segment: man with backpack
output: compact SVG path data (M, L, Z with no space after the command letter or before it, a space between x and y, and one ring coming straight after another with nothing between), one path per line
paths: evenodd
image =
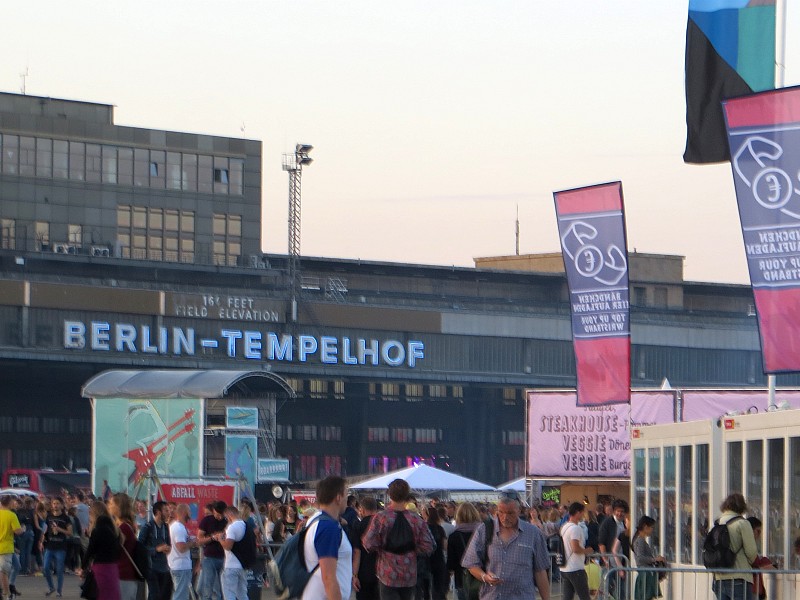
M377 564L376 568L381 600L411 600L415 595L417 579L417 555L428 556L432 553L434 544L432 535L428 526L419 515L405 510L410 496L410 488L406 480L396 479L388 485L389 504L387 509L374 516L367 531L362 540L364 550L377 553Z
M502 496L497 505L497 517L483 523L476 528L460 564L469 571L474 578L482 582L479 596L481 600L534 600L537 586L542 600L550 600L550 588L548 574L550 562L545 535L538 527L520 519L520 505L516 497Z
M241 519L238 508L234 506L227 506L224 512L227 518L228 524L224 532L214 534L210 537L219 543L224 551L224 564L221 577L221 584L224 600L248 600L247 589L247 583L244 570L252 567L255 560L257 551L254 530Z
M319 511L312 515L304 527L305 535L303 542L303 550L306 568L312 573L302 593L301 600L349 600L352 589L352 547L340 524L340 519L347 505L346 482L341 476L329 476L319 481L316 490L316 495Z
M712 588L718 600L750 600L753 577L750 571L757 555L757 547L752 527L749 521L742 516L747 510L745 498L741 493L732 493L720 504L722 513L717 524L726 528L724 532L716 526L709 533L708 537L724 546L726 541L728 548L713 548L710 541L704 545L704 561L709 567L709 554L713 553L720 556L715 561L717 567L740 569L741 573L728 572L724 573L715 573Z

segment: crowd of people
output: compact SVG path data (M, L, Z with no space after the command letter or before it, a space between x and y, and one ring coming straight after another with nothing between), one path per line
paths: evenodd
M301 502L257 504L245 499L236 507L217 500L206 505L198 520L196 537L188 534L189 506L160 500L148 508L144 501L107 490L102 499L78 493L57 497L0 497L0 580L4 599L18 596L16 577L43 575L50 595L62 596L65 571L85 577L90 570L100 597L106 600L135 600L146 592L149 600L188 600L191 589L201 600L244 600L247 596L247 546L278 549L291 537L307 530L303 550L311 575L302 600L346 600L353 591L358 600L445 600L453 579L457 600L531 600L535 588L543 600L550 600L550 582L561 580L563 600L588 600L597 595L601 568L624 567L631 558L647 570L637 578L631 596L637 600L651 600L660 596L657 568L667 564L648 543L658 523L644 515L631 531L626 501L618 499L590 509L583 501L552 508L523 506L514 495L502 495L496 504L415 499L405 480L391 482L385 507L374 496L347 496L344 478L330 476L318 483L316 504ZM721 523L730 522L731 537L738 541L737 565L744 571L754 566L770 568L756 553L761 524L757 518L738 519L747 510L742 494L731 494L722 505ZM763 581L749 576L715 576L714 589L730 600L748 600L763 593ZM151 557L147 574L140 572L133 557L138 543L144 546ZM614 597L627 597L624 573L611 581ZM555 562L560 550L565 560Z
M247 523L258 543L277 551L285 541L336 508L332 498L318 495L316 506L306 501L256 505L245 499L239 507L228 507L222 501L209 502L199 520L196 537L188 535L189 506L158 501L148 510L146 503L121 493L112 494L106 484L100 498L78 492L60 497L2 497L20 525L12 530L13 538L10 558L3 599L17 596L16 579L20 576L45 576L49 595L62 596L65 572L85 576L90 569L101 598L135 600L145 584L148 600L188 599L190 587L201 599L247 598L243 575L230 568L235 558L230 546L243 538L237 530L230 542L227 534L232 523ZM527 535L535 537L538 553L538 573L552 570L544 540L557 533L564 511L522 506L516 499L504 513L504 503L442 502L435 498L423 501L416 499L401 479L388 489L389 499L385 508L373 497L343 496L340 514L335 515L351 548L349 585L359 600L377 600L387 589L402 591L401 600L445 600L453 577L458 600L476 600L479 588L496 575L482 571L490 558L475 558L494 549L475 544L476 532L493 516L503 529L503 522L525 523ZM384 551L383 544L399 513L405 517L418 539L409 553L401 559ZM147 547L152 561L144 583L132 558L137 541ZM548 577L529 582L541 590ZM472 568L461 562L466 558L479 561ZM316 555L321 566L325 556Z
M244 557L256 557L258 537L264 528L254 514L254 504L246 499L237 508L216 500L206 505L195 536L190 536L187 527L190 517L189 505L162 501L155 502L149 512L143 500L134 501L125 493L105 494L105 499L79 493L59 496L34 498L9 495L0 496L0 583L2 587L1 600L20 596L16 583L18 576L43 576L47 584L46 596L62 597L65 573L75 573L83 578L92 577L96 598L104 600L136 600L147 595L148 600L189 600L191 587L199 598L245 600L247 596L245 573ZM143 573L134 557L141 545L150 558Z

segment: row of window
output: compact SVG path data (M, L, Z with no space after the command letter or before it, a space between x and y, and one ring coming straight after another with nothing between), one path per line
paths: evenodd
M277 425L276 430L276 438L279 440L289 440L312 441L320 440L325 441L341 441L342 437L342 428L338 426L297 425L296 425Z
M329 475L337 475L342 476L346 475L344 467L344 461L341 456L331 455L322 456L312 455L297 455L289 457L291 479L298 480L313 480L323 478Z
M195 213L191 211L182 211L148 207L122 205L117 207L117 236L122 256L128 258L168 261L173 262L194 262L195 254ZM225 214L214 214L212 223L213 263L219 265L236 266L242 253L242 219L241 215Z
M501 472L504 473L504 477L506 481L510 481L516 479L525 475L525 465L524 460L506 459L502 459L501 464Z
M286 381L296 394L300 396L307 394L314 399L325 399L331 397L334 399L344 399L344 381L340 380L336 380L330 381L317 379L303 380L295 378L288 378Z
M7 134L0 134L0 170L3 174L68 180L215 194L243 195L244 159L127 147Z
M91 434L91 423L90 419L29 416L0 416L0 433L40 433L63 434Z
M387 427L369 426L367 432L367 441L372 442L390 442L409 443L413 442L420 443L436 443L442 441L442 430L434 428L406 428L402 427L392 428Z
M5 249L10 249L12 250L16 248L16 224L14 219L2 218L4 219L0 219L0 248Z
M502 445L525 445L525 431L513 431L504 430L502 433Z
M0 469L4 470L9 467L34 469L45 468L62 469L67 466L76 469L87 469L91 467L90 450L53 448L31 448L27 449L11 448L0 448Z
M122 257L144 260L159 260L173 262L193 263L195 258L195 215L193 211L184 211L136 206L120 205L117 209L117 237Z
M448 397L447 390L448 386L440 384L427 385L406 383L402 385L402 394L401 391L401 384L397 383L369 383L369 394L372 399L395 400L399 400L404 397L408 401L418 401L425 397L424 390L426 386L428 390L427 398L433 400L438 399L459 398L463 398L463 386L450 386L450 394Z
M416 399L438 399L463 398L463 386L449 386L441 384L432 384L428 385L408 383L403 384L395 383L370 383L369 392L371 398L381 397L385 399L405 397L409 401ZM312 398L323 399L327 398L344 399L345 395L345 381L337 380L330 381L326 380L312 379L306 381L293 378L286 381L298 395L308 394ZM451 390L448 396L448 386ZM512 389L513 394L517 391Z

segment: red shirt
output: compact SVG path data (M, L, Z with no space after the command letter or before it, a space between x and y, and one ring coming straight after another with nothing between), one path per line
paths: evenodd
M123 522L119 528L121 533L125 540L123 545L128 554L121 552L118 563L120 580L131 581L137 581L138 577L132 562L134 550L136 543L136 539L133 528L127 522ZM127 558L129 554L131 558Z
M416 586L417 578L417 555L429 556L432 552L434 547L433 537L425 521L417 514L402 510L413 531L416 544L415 550L402 554L396 554L382 550L386 542L386 538L394 523L397 512L390 508L373 516L369 527L362 540L364 549L368 552L377 552L376 574L379 581L388 587L401 588Z

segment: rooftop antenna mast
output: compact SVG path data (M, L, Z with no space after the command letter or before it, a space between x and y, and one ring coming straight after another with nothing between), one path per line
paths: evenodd
M23 95L26 95L26 82L27 78L29 75L29 70L27 66L24 72L20 73L20 76L22 83L20 90Z
M297 298L299 287L300 230L301 226L301 183L302 167L310 164L313 160L308 155L314 147L310 145L297 143L293 154L283 154L283 170L289 172L289 199L288 222L288 272L291 297L291 322L297 322Z

